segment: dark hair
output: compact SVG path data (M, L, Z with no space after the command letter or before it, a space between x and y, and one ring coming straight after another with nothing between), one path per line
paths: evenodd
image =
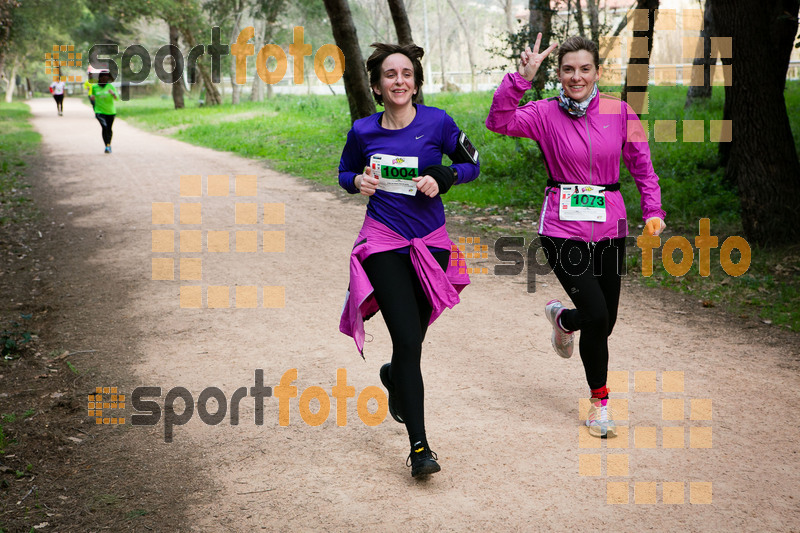
M568 53L584 50L590 52L593 56L595 67L599 70L600 62L599 53L597 44L593 41L584 37L578 36L573 36L566 39L558 48L558 68L560 69L564 55Z
M373 43L370 45L376 49L367 60L366 64L369 75L369 80L373 95L376 101L379 105L383 105L383 96L374 92L374 87L380 85L381 71L382 64L387 57L393 54L399 53L408 57L412 64L414 72L415 87L418 91L423 84L424 79L421 61L425 51L419 46L412 44L403 45L382 43ZM412 95L412 101L416 101L417 94Z

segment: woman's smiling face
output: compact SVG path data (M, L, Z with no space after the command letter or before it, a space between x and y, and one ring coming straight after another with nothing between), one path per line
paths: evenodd
M373 88L377 94L381 94L385 106L400 107L410 104L413 96L417 91L413 65L410 59L406 55L399 53L388 55L381 65L381 74L379 86Z
M561 65L559 68L558 75L566 96L576 101L582 102L591 95L594 85L599 80L600 74L595 65L593 56L589 51L583 50L579 50L575 52L568 52L563 56Z

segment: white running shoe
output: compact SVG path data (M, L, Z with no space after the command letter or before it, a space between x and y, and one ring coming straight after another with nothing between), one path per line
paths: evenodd
M566 331L559 325L558 318L565 308L563 304L558 300L551 300L546 304L545 313L552 326L551 343L557 354L563 358L569 358L573 355L574 333Z
M611 408L608 404L608 399L601 400L592 398L590 401L590 406L586 423L591 435L600 438L611 438L617 435L616 426L613 417Z

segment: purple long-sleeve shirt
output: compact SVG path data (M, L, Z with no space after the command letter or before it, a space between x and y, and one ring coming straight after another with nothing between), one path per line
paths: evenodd
M446 112L437 108L416 104L416 116L408 126L399 130L390 130L382 127L380 123L383 111L356 121L348 134L339 165L339 185L352 194L359 192L354 185L355 175L362 174L372 155L383 154L405 157L417 157L420 174L427 166L442 164L442 154L455 154L460 130ZM367 208L367 216L382 223L407 239L420 238L445 225L445 213L440 195L431 198L419 192L413 196L378 190L370 198ZM479 175L479 163L458 163L453 165L458 174L456 185L474 180Z

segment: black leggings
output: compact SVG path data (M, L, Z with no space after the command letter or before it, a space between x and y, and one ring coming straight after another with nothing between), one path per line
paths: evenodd
M374 253L363 261L362 265L374 289L374 294L392 339L393 348L390 377L397 395L398 405L405 422L411 444L421 441L425 442L424 407L424 388L420 365L422 344L426 333L432 309L412 265L409 254L392 251ZM441 251L432 254L444 271L451 252Z
M53 96L55 100L57 105L57 109L59 112L63 111L63 101L64 95L62 94L59 95L55 94Z
M602 240L596 243L587 243L583 241L542 236L541 243L551 267L576 308L564 311L560 319L563 327L572 331L581 330L579 348L590 390L606 386L609 357L607 340L613 329L617 316L621 283L621 275L625 258L625 238Z
M111 144L112 134L112 127L115 115L109 115L97 113L95 115L97 119L100 123L102 128L102 136L104 144L107 146Z

